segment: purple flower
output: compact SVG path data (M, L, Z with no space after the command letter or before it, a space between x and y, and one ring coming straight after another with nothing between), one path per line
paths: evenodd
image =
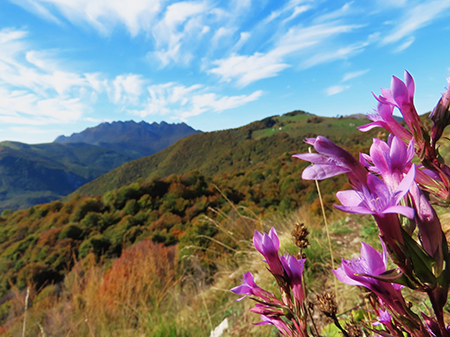
M423 320L424 318L426 330L432 335L430 336L439 337L443 337L443 335L441 331L440 330L439 325L435 320L428 316L423 313L421 313ZM448 330L448 326L447 329L445 330Z
M445 93L443 93L441 98L438 103L429 117L430 117L433 123L431 133L432 143L435 148L436 144L441 137L444 130L450 123L450 77L447 80L449 84Z
M280 316L284 315L284 312L282 308L271 306L266 304L256 303L254 308L250 309L251 312L267 316L273 317Z
M408 173L403 179L395 190L391 191L387 185L379 178L371 174L367 175L367 184L358 191L353 190L341 191L336 194L343 206L335 205L336 208L349 213L364 214L369 214L381 216L388 214L401 214L409 218L414 218L414 210L409 207L398 205L408 191L414 180L416 167L412 166Z
M397 107L401 112L404 119L415 138L420 143L422 143L423 137L422 135L423 125L418 115L413 102L413 99L415 87L414 81L411 75L405 70L405 82L394 76L393 77L391 83L391 90L381 89L383 96L378 97L380 101Z
M436 275L439 275L442 270L444 261L443 252L443 241L444 235L441 224L436 212L420 189L419 189L415 183L410 189L410 193L415 209L416 209L415 222L419 230L421 243L424 250L435 259L436 263L435 270Z
M367 164L371 163L375 166L369 166L369 170L380 175L391 189L391 190L395 190L402 180L404 175L410 170L412 164L411 161L414 156L414 143L412 139L408 147L406 145L399 137L390 135L388 143L376 138L373 139L373 143L370 149L370 156L361 153L361 159L364 160L363 164Z
M239 295L245 295L241 298L237 300L239 301L243 299L248 296L252 295L260 298L268 302L275 303L281 303L274 295L269 292L264 290L255 284L253 276L250 272L246 272L243 275L242 285L232 288L231 291Z
M375 326L382 324L388 327L391 327L392 325L392 321L391 323L392 318L388 311L386 310L378 309L379 314L377 318L378 320L378 321L371 323Z
M414 81L411 75L405 70L405 83L393 75L391 83L391 89L381 89L382 95L376 98L379 102L377 113L368 117L374 122L358 128L362 131L367 131L374 127L383 127L391 133L406 141L410 140L412 136L411 132L419 143L423 144L423 137L422 135L423 125L418 115L413 102L415 87ZM406 123L411 131L406 130L402 125L393 118L392 114L394 107L397 107L401 112Z
M254 233L253 242L255 247L264 257L269 266L271 272L276 275L283 276L284 272L278 253L279 247L279 240L275 228L272 227L268 234L262 234L258 231L256 229Z
M369 245L362 241L361 252L361 257L350 260L346 260L342 259L341 267L332 271L340 281L347 284L366 287L376 294L379 298L387 307L401 315L406 314L406 304L402 296L398 286L387 282L377 280L370 276L378 276L386 272L386 266L387 260L386 253L386 249L383 243L383 254L381 254Z
M302 276L304 268L304 264L306 260L304 259L297 260L294 256L282 256L281 261L283 266L286 271L292 291L294 297L298 304L303 303L305 297L302 282Z
M403 127L393 116L394 106L387 103L383 103L379 101L377 109L374 113L367 116L373 122L368 124L358 127L359 131L366 132L376 127L380 127L397 136L403 140L407 141L411 140L412 136L410 132ZM378 101L379 98L375 96Z
M274 325L280 332L283 336L294 337L296 336L292 330L287 323L283 321L280 317L271 317L263 315L261 315L261 319L264 321L258 323L254 323L254 325L268 325L266 324Z
M399 257L403 255L398 247L398 243L403 243L400 223L398 219L398 214L401 214L411 219L414 217L414 210L410 207L399 205L399 203L408 192L414 180L415 172L415 166L412 166L410 170L393 192L386 183L379 178L371 174L367 175L367 184L357 191L353 190L341 191L336 194L342 205L334 205L336 208L345 212L359 214L369 214L373 215L384 239Z
M302 178L306 180L321 180L338 175L343 173L347 174L351 184L354 186L365 183L367 172L367 170L347 151L338 146L323 136L319 136L316 138L305 139L306 143L314 146L314 149L319 153L309 153L297 154L292 156L307 161L311 162L315 165L308 166L302 173Z

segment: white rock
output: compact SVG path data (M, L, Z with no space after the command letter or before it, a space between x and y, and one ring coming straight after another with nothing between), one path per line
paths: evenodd
M211 330L210 337L218 337L222 336L223 332L229 327L228 323L228 319L226 317L212 332Z

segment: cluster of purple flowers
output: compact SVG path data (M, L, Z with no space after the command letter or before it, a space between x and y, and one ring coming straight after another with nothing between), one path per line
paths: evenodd
M406 333L412 336L450 336L443 319L443 308L446 303L450 281L450 261L447 242L443 233L440 221L430 202L429 195L442 205L448 205L450 198L450 169L439 155L438 143L446 126L450 125L450 84L430 116L432 128L428 130L417 113L413 100L415 85L411 75L406 71L404 82L394 76L390 89L381 89L382 96L375 96L378 102L377 110L368 116L373 122L358 128L363 132L379 126L390 132L386 142L375 138L368 154L360 154L359 161L348 152L324 137L309 138L304 141L314 147L316 153L297 154L293 157L314 163L304 170L302 177L307 180L321 180L341 174L346 174L353 189L336 193L341 205L334 205L337 209L350 213L372 215L378 226L383 246L382 254L363 242L360 257L352 260L342 260L341 266L333 272L338 279L347 284L365 287L375 294L379 301L374 309L379 318L378 324L383 325L387 336L402 336ZM233 289L236 293L256 296L259 300L255 311L263 314L263 324L269 323L274 325L286 336L296 336L283 320L279 320L282 314L276 312L285 306L300 307L304 297L301 282L304 260L297 260L293 257L278 257L279 240L273 229L268 235L255 232L254 245L265 257L271 272L286 295L292 289L295 300L295 306L287 297L281 301L261 290L254 283L250 273L244 276L244 285ZM401 290L403 286L426 293L431 301L434 317L415 314L402 296ZM399 109L406 123L406 128L393 117L394 109ZM391 258L398 267L392 270L386 270L387 254L386 247ZM421 161L418 165L411 163L414 155ZM413 239L413 234L417 228L419 241ZM298 323L302 320L292 320Z
M304 303L305 296L303 286L302 276L303 272L305 259L298 259L294 256L290 255L279 256L279 240L275 229L273 227L268 234L255 231L253 239L254 246L264 257L270 271L275 278L282 293L281 300L271 293L262 289L256 285L252 274L248 272L244 274L243 284L230 290L239 295L244 295L241 299L250 296L257 302L255 307L250 310L261 315L262 321L258 325L270 324L275 326L284 336L295 337L302 337L307 335L306 317Z

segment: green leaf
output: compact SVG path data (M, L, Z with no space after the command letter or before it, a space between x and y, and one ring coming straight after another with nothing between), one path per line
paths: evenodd
M434 259L423 250L419 244L415 241L402 229L402 235L404 240L404 244L399 244L401 247L406 257L413 266L412 270L414 275L418 280L423 285L431 289L435 288L437 284L437 280L433 273L433 267L436 263Z

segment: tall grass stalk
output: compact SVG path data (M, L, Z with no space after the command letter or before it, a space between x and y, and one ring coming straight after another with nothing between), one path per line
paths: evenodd
M28 303L30 292L30 286L28 286L27 289L25 300L24 310L24 314L22 330L22 337L25 337L26 327L27 315Z
M315 183L321 207L324 222L327 235L327 237L330 253L331 263L332 269L335 269L334 260L333 250L329 231L327 219L326 215L323 201L318 181L316 180L315 179ZM338 287L336 278L332 278L334 279L335 293L336 302L338 303ZM311 147L308 148L309 152L311 153Z

